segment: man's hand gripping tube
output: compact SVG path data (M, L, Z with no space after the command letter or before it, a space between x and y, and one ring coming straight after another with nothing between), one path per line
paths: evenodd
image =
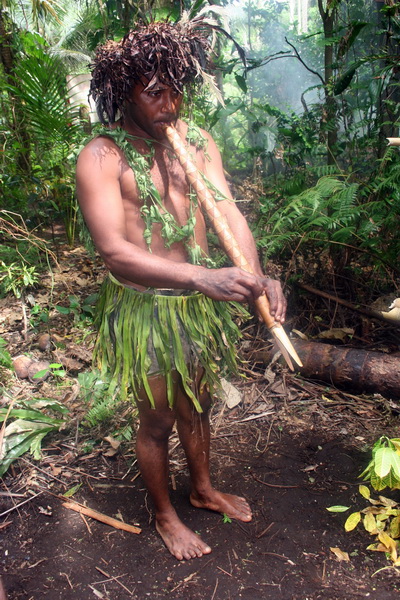
M202 207L206 212L217 234L222 246L234 265L250 273L255 273L243 254L225 218L220 211L212 194L205 184L190 155L176 130L169 124L165 129L166 135L179 161L185 172L187 179L194 189ZM294 370L291 358L301 367L302 363L298 355L281 324L275 321L270 313L267 297L264 293L255 302L257 308L264 321L274 337L280 350L290 369Z

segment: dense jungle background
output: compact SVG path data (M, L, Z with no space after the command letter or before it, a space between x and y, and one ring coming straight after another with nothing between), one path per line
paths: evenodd
M167 598L234 600L245 598L300 600L398 597L400 510L397 503L400 477L399 421L400 373L400 153L396 144L400 122L400 3L390 0L221 0L217 2L154 0L2 0L0 7L0 424L0 534L0 557L5 597L12 599ZM319 360L305 371L291 373L276 355L266 328L255 318L244 329L242 376L214 406L212 415L214 476L233 489L243 473L242 491L254 504L255 522L247 528L208 514L196 521L181 496L189 482L177 437L171 440L171 484L185 517L194 529L205 528L216 552L194 564L177 564L162 547L152 528L152 515L134 458L135 413L130 403L121 405L91 366L96 295L105 272L81 220L75 192L75 162L81 148L99 130L94 105L88 101L89 68L96 46L107 39L119 39L138 21L203 18L230 33L217 36L214 47L215 82L223 103L207 87L184 107L184 115L212 133L221 151L229 184L254 233L265 273L281 278L289 302L286 331ZM86 515L75 513L80 505L142 528L142 538ZM332 369L324 348L361 351L345 378L339 358ZM369 351L390 370L371 373L365 359ZM220 265L228 264L211 230L209 236ZM358 488L362 470L371 485ZM75 501L74 513L65 508L68 499ZM353 531L362 519L365 531Z

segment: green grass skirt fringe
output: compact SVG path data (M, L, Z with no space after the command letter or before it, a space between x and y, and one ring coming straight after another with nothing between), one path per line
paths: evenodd
M174 402L173 383L173 371L178 372L185 392L200 413L201 409L196 391L206 385L212 396L219 391L221 378L228 373L237 373L237 359L235 345L240 335L240 331L233 318L247 319L249 315L243 306L233 303L215 301L197 292L189 295L171 296L137 291L121 284L111 276L104 281L99 298L96 322L98 331L94 352L94 364L111 382L112 389L118 389L123 401L131 394L136 401L143 389L154 408L154 399L150 388L148 374L152 361L148 348L153 348L158 365L157 371L166 379L168 403L171 408ZM194 384L199 369L204 371L200 387ZM187 357L188 344L190 345L191 359Z

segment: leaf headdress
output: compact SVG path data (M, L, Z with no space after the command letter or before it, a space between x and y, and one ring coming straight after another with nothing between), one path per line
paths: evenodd
M98 47L92 67L92 78L90 92L96 104L100 121L104 124L114 123L133 87L136 83L146 81L146 89L151 90L161 83L173 87L181 94L185 88L189 96L199 85L206 84L210 89L211 93L223 102L213 77L211 56L216 34L221 32L234 42L243 61L245 61L243 50L233 39L225 27L220 26L214 17L206 17L206 13L212 12L221 17L221 7L206 7L192 19L189 12L184 12L180 21L174 24L167 22L155 22L145 25L141 23L127 34L120 42L110 41Z

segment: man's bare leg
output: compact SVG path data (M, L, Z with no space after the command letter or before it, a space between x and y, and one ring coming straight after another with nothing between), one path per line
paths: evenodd
M151 383L152 390L155 400L156 409L151 409L147 399L139 402L138 406L140 423L137 435L136 450L139 467L146 487L154 503L156 519L156 528L170 552L179 560L200 557L211 552L211 548L204 542L180 520L170 501L168 486L169 475L168 460L168 441L176 416L176 412L168 407L164 380L160 378L152 378Z
M177 407L177 425L179 436L187 458L192 487L190 497L190 501L195 507L208 509L225 514L229 517L246 522L252 521L252 513L249 505L245 499L239 496L223 493L214 489L211 483L209 465L210 438L209 411L211 400L207 393L200 399L204 413L197 413L190 401L182 391L178 394Z

